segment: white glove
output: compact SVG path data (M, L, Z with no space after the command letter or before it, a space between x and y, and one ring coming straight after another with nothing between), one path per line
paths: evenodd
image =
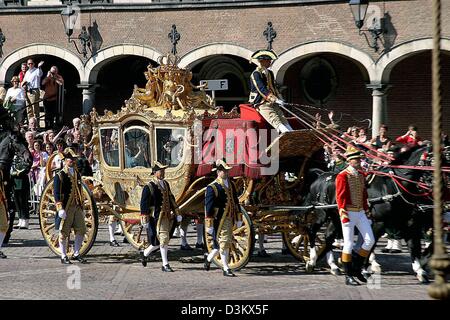
M183 219L184 218L180 215L177 215L176 218L178 223L180 223Z
M210 226L212 227L208 227L206 231L208 233L206 234L213 235L214 233L214 227Z
M62 219L66 219L67 217L66 211L63 209L62 209L58 211L58 216Z
M278 100L275 100L275 103L281 106L282 106L286 103L282 100L280 99L276 99Z

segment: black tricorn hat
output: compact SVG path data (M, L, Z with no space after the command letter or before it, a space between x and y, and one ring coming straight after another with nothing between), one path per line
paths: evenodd
M154 166L152 168L152 174L153 174L160 170L164 169L168 167L168 165L164 165L157 161L155 161Z
M78 154L71 148L67 148L62 152L64 153L59 153L61 160L69 159L73 159L78 158Z
M214 164L213 162L213 167L211 171L216 171L218 170L223 171L230 170L232 167L227 164L224 159L218 159Z
M277 54L273 51L272 50L262 49L264 50L259 50L253 53L251 57L252 59L261 60L274 60L278 59L278 58Z

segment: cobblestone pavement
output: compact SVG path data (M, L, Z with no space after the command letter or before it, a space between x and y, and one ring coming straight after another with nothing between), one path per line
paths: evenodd
M371 289L364 285L357 287L345 287L343 276L332 276L324 266L313 273L306 273L303 265L290 256L281 255L281 236L269 236L267 246L270 257L264 258L253 256L247 267L238 272L236 278L224 278L220 270L213 266L209 272L203 271L202 250L188 251L179 250L180 238L172 238L169 250L169 261L175 272L166 274L161 271L161 260L158 252L145 269L137 259L139 254L128 244L121 244L120 248L109 246L107 226L101 224L95 244L87 256L88 264L74 264L69 267L63 266L55 255L48 249L39 229L37 218L33 217L29 230L15 230L9 244L2 250L9 258L0 260L0 299L196 299L259 299L342 299L346 300L355 299L428 299L427 286L419 284L412 273L406 246L403 253L386 255L380 252L380 248L386 244L383 238L377 249L379 260L383 268L379 289ZM190 225L188 239L192 246L196 241L194 228ZM80 288L77 287L73 277L78 269L80 273ZM121 242L122 237L115 236Z

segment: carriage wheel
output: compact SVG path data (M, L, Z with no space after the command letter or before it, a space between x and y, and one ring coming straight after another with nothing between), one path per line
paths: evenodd
M310 245L309 237L307 233L301 233L296 230L285 232L282 233L283 239L284 244L291 254L293 256L298 260L302 262L306 263L310 260L309 255L309 243ZM316 244L317 254L320 255L324 243L321 236L317 235L316 240Z
M228 263L230 268L233 270L238 270L246 266L250 258L255 243L254 238L254 231L252 223L250 217L242 206L241 207L242 224L239 229L236 221L233 227L233 237L230 250ZM205 232L205 236L208 252L209 253L212 249L213 242L211 236ZM214 264L222 269L222 263L219 254L213 261ZM218 234L220 231L218 229Z
M44 239L52 252L57 255L61 254L59 247L59 231L55 229L56 206L53 194L53 180L51 180L44 188L39 205L39 216L40 228ZM83 209L85 216L86 232L82 246L80 250L80 255L85 255L92 247L96 237L98 228L98 214L94 199L87 187L83 183ZM67 251L69 256L73 254L73 240L75 238L73 230L69 236L69 245Z

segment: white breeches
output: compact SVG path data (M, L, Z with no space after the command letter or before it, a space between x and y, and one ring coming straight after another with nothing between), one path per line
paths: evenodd
M355 212L353 211L348 211L348 214L350 222L342 224L342 228L344 241L344 246L342 252L347 254L351 254L353 249L354 241L354 234L355 226L359 230L364 240L361 248L366 251L370 251L370 250L374 244L374 237L371 226L370 222L367 217L364 211Z

